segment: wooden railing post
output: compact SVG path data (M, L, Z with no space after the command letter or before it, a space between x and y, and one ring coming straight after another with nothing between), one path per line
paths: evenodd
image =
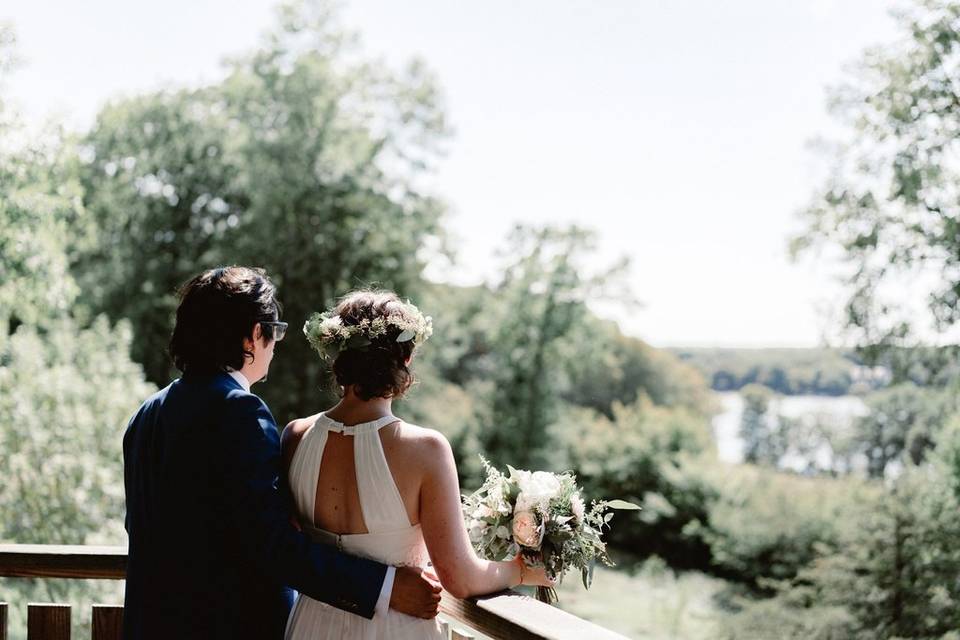
M7 606L8 606L6 602L0 602L0 640L7 640Z
M28 640L70 640L71 628L71 606L67 604L37 603L28 603L28 631L27 636Z
M92 608L92 640L121 640L122 630L123 606L113 605L98 605L94 604Z

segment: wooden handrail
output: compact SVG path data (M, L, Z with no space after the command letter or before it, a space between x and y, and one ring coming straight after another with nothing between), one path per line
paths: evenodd
M127 550L123 546L44 545L0 544L0 577L66 578L83 579L112 579L121 580L125 578L127 562Z
M493 638L505 638L525 640L579 640L583 638L602 640L625 640L624 636L517 592L510 590L491 595L465 599L458 599L443 591L440 611L448 617ZM127 563L127 551L125 547L109 546L0 544L0 577L99 579L124 579Z

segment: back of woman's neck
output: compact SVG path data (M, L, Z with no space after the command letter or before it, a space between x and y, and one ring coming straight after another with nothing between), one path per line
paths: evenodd
M325 412L328 417L344 424L359 424L373 421L385 416L392 415L392 398L373 398L369 400L363 400L348 390L337 405Z

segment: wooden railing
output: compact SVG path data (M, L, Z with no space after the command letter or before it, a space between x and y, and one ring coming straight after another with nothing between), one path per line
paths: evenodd
M604 640L625 640L623 636L566 612L513 591L507 591L492 595L460 600L443 591L441 603L441 618L451 640L471 639L477 634L496 639L504 638L524 640L544 639L557 640L591 639ZM0 577L100 579L121 580L125 578L127 558L125 547L28 545L0 545ZM28 640L66 640L70 638L71 608L69 604L28 604ZM117 605L93 605L91 636L93 640L120 640L123 608ZM7 604L0 602L0 640L7 639Z

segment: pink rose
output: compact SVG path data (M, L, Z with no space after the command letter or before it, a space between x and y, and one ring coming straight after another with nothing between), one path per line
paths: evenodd
M542 540L542 530L538 523L535 515L529 511L522 511L515 514L513 520L513 531L514 539L520 544L532 548L539 548Z

